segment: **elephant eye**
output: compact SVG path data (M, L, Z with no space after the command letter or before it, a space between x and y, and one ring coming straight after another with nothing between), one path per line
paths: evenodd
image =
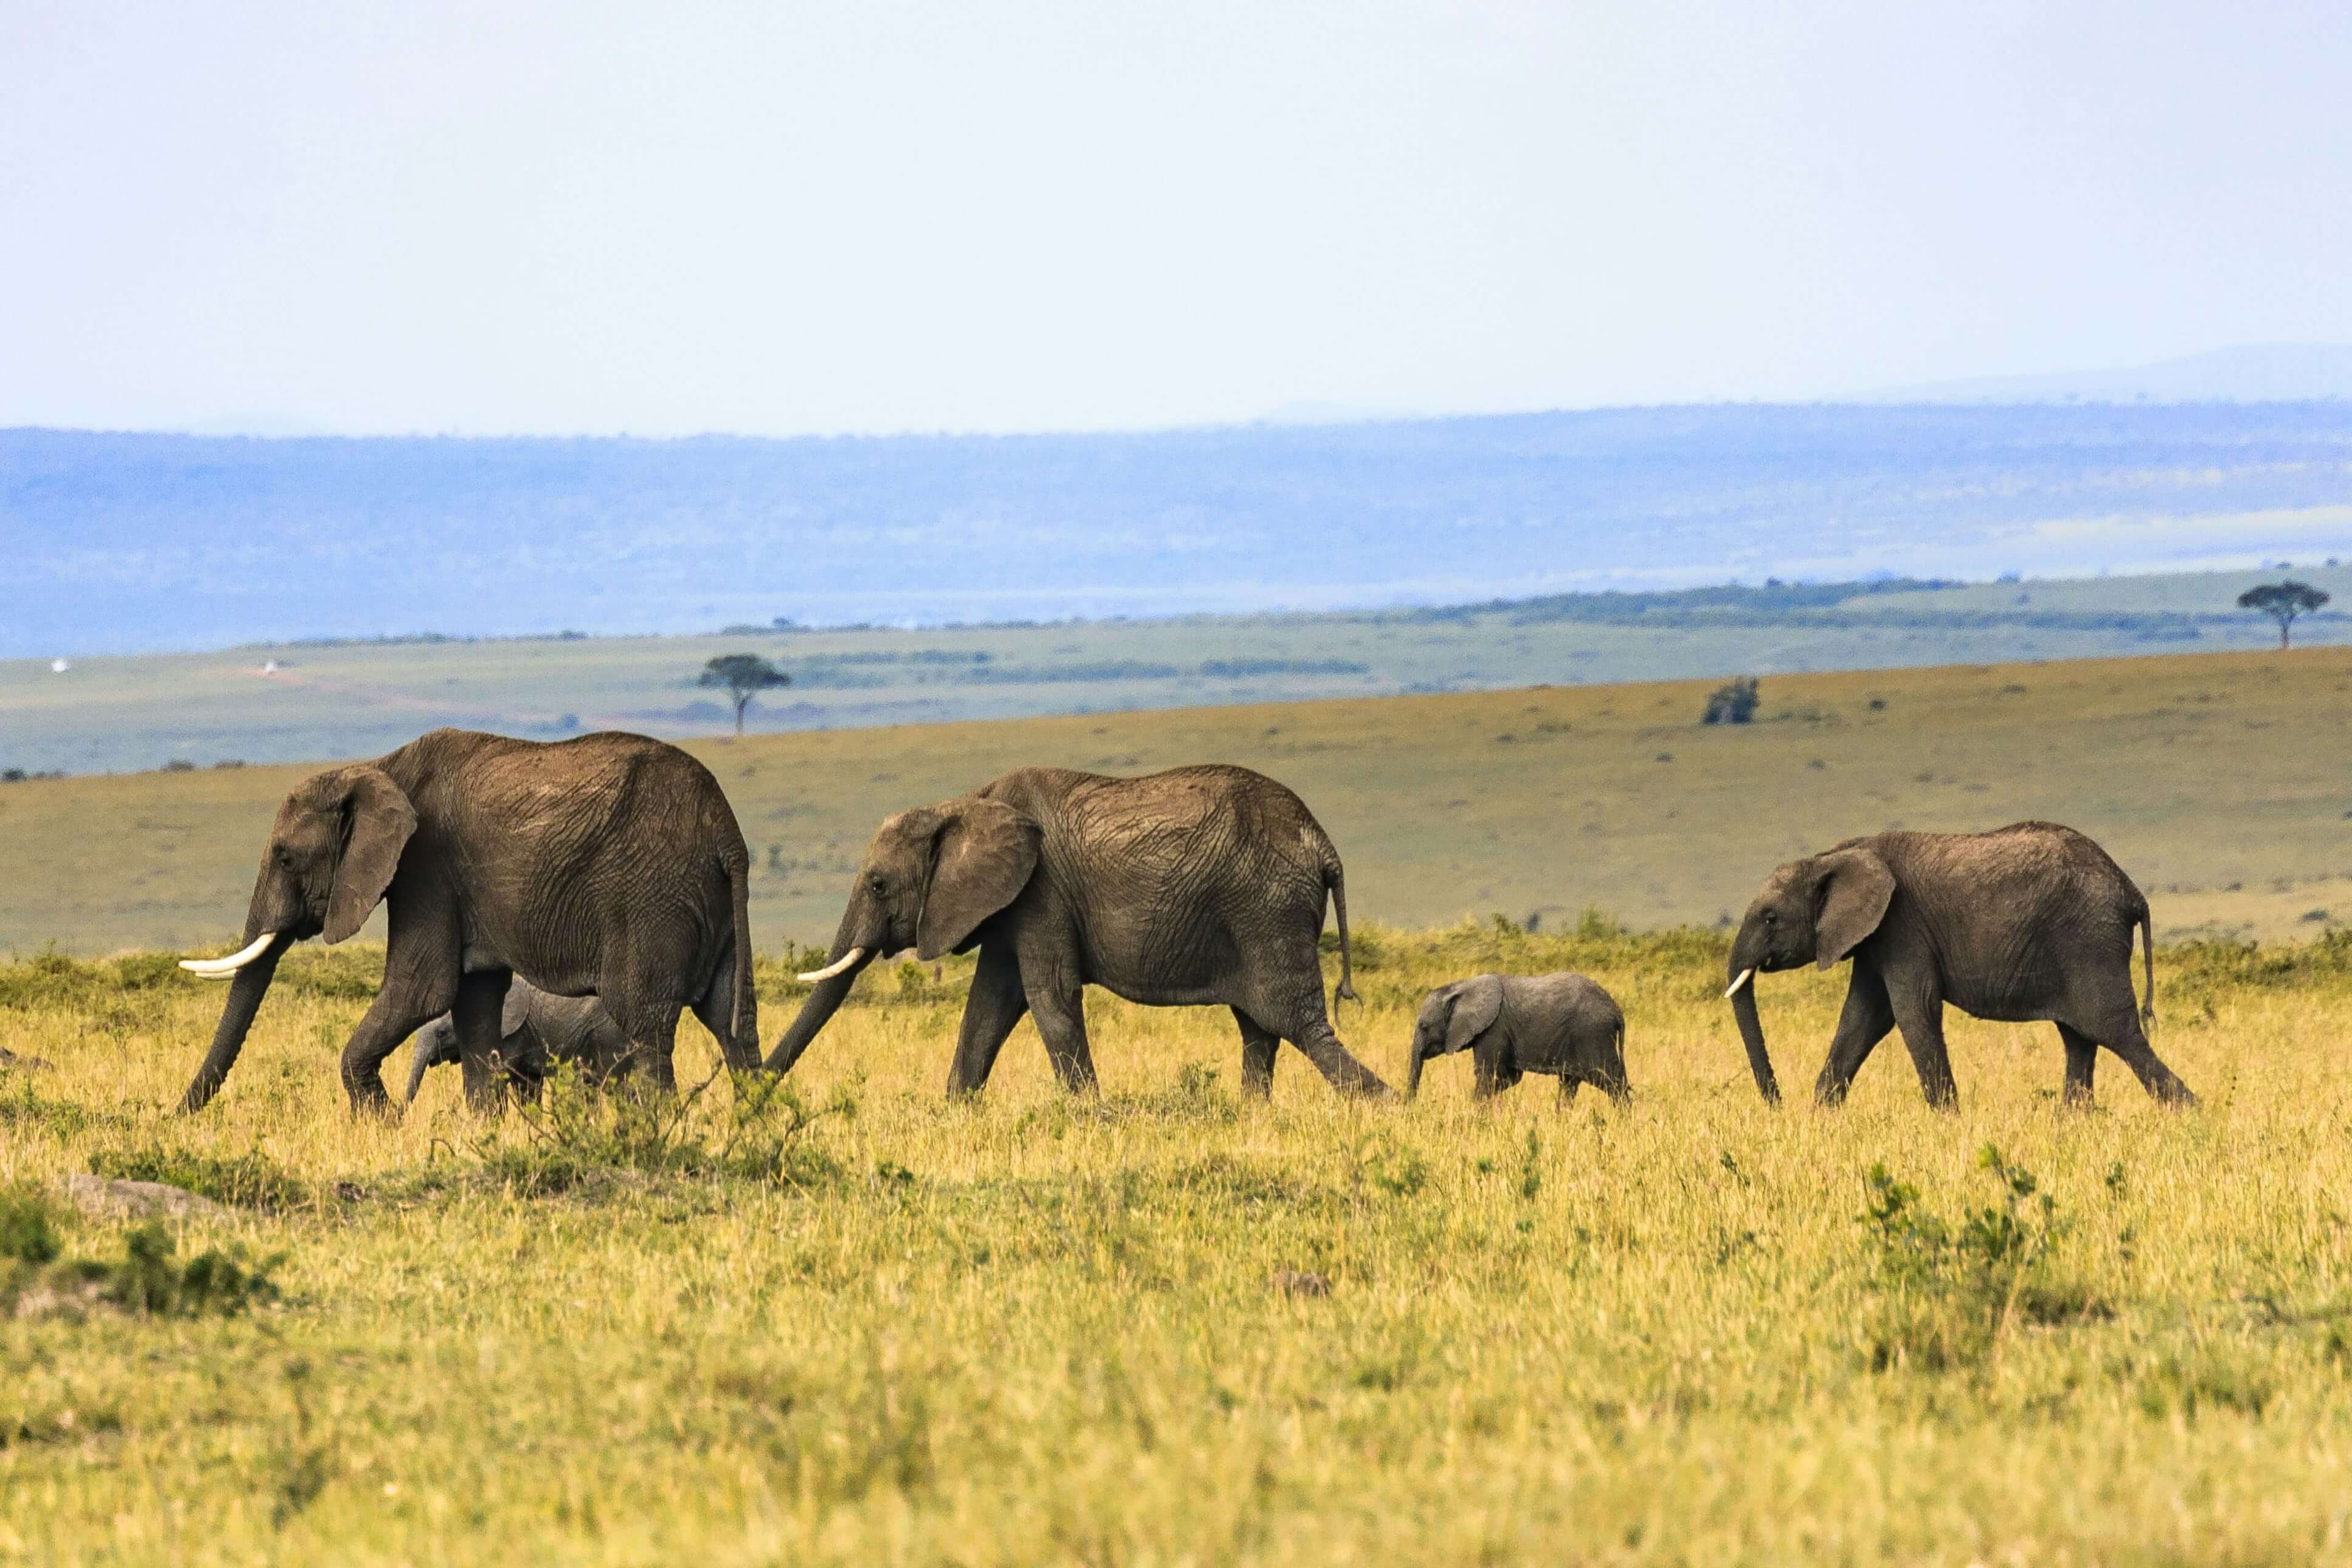
M879 894L887 891L887 884L885 879L877 873L867 878L867 887L874 893Z
M1777 923L1777 912L1767 910L1762 916L1763 921L1768 924Z

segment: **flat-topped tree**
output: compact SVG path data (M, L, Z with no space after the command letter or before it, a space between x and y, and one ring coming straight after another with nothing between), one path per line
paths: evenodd
M2256 586L2241 595L2236 601L2240 608L2260 611L2278 622L2282 650L2289 647L2291 623L2301 615L2316 611L2331 600L2328 594L2307 584L2288 580Z
M735 731L739 736L742 733L745 710L759 691L790 685L790 676L760 655L736 652L709 658L696 683L702 688L726 688L734 704Z

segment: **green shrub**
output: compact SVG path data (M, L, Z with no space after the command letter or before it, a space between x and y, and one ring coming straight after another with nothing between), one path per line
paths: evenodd
M0 1258L40 1267L53 1261L63 1249L58 1225L58 1209L46 1193L26 1183L0 1189Z
M845 1179L844 1166L810 1134L825 1119L855 1117L857 1102L846 1088L821 1106L812 1107L791 1080L763 1074L736 1077L731 1101L714 1125L699 1113L700 1101L716 1077L677 1100L602 1090L567 1063L551 1075L540 1102L519 1107L523 1142L486 1140L475 1146L474 1156L487 1176L521 1195L542 1196L597 1186L620 1174L744 1180L793 1187L832 1186Z
M1979 1152L1979 1165L1999 1184L1995 1202L1968 1210L1953 1224L1922 1207L1918 1188L1895 1179L1883 1164L1874 1163L1865 1173L1865 1209L1860 1216L1871 1253L1876 1309L1866 1327L1865 1356L1874 1372L1907 1368L1933 1372L1972 1366L1983 1362L2014 1322L2054 1323L2098 1314L2104 1308L2090 1292L2053 1273L2050 1254L2066 1228L2035 1177L1989 1143Z

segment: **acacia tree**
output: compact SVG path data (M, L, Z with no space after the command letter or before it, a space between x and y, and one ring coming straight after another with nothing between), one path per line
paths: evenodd
M2305 583L2291 580L2258 585L2241 595L2236 602L2241 608L2259 611L2271 616L2279 625L2282 650L2290 646L2290 626L2299 616L2317 610L2331 600L2328 594Z
M709 658L696 683L702 688L726 688L734 704L735 733L742 734L745 711L759 690L789 686L791 677L762 657L752 653L733 653Z

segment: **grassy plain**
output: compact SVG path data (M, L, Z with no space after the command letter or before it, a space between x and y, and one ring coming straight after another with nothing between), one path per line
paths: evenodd
M2109 1061L2095 1113L2059 1109L2060 1051L2048 1027L1953 1022L1962 1109L1930 1114L1891 1042L1841 1112L1762 1109L1746 1081L1713 933L1525 935L1487 922L1423 934L1365 931L1342 1034L1391 1077L1421 990L1465 972L1581 967L1626 1004L1635 1100L1558 1107L1538 1079L1481 1110L1456 1058L1412 1107L1339 1104L1287 1053L1269 1107L1236 1103L1237 1042L1222 1014L1093 1005L1101 1098L1061 1096L1025 1024L980 1102L939 1098L965 965L872 973L793 1080L812 1109L856 1103L788 1137L716 1083L664 1141L629 1133L589 1100L553 1118L471 1119L445 1071L402 1126L347 1121L331 1058L372 989L373 953L304 952L289 962L226 1097L201 1119L166 1118L220 996L154 958L0 966L0 1047L54 1065L0 1076L1 1246L67 1171L171 1175L230 1201L229 1217L177 1226L181 1258L218 1247L274 1264L278 1298L234 1313L0 1320L0 1563L1152 1563L1392 1562L2257 1563L2352 1558L2352 1153L2341 1050L2352 1023L2352 939L2269 952L2174 947L2158 963L2159 1049L2205 1097L2198 1111L2161 1112ZM1817 1064L1843 976L1769 976L1761 999L1788 1079ZM51 1215L70 1260L122 1258L121 1226ZM777 968L761 986L772 1028L794 993ZM713 1068L709 1041L688 1029L687 1082Z
M876 823L891 811L959 793L1015 765L1047 763L1124 773L1209 760L1254 765L1294 785L1329 829L1345 859L1353 913L1413 927L1498 911L1552 926L1596 905L1635 927L1714 923L1740 910L1766 872L1787 858L1886 826L1971 830L2032 816L2067 822L2102 840L2151 896L2160 934L2310 935L2352 910L2352 647L1801 675L1766 679L1758 723L1708 728L1698 721L1711 681L1539 689L780 734L691 742L729 791L754 851L753 921L763 944L830 936L850 872ZM0 786L0 951L91 953L212 943L235 933L273 811L308 765L26 782Z
M722 652L759 651L793 677L793 688L761 696L751 726L771 731L1554 685L1595 685L1668 679L2262 648L2276 641L2270 621L2232 608L2239 591L2280 574L2237 572L1976 584L1895 592L1886 584L1769 587L1629 597L1573 595L1472 606L905 630L751 631L741 635L257 647L205 653L85 658L59 676L47 660L0 660L0 767L85 773L159 768L170 760L274 762L377 753L440 723L551 739L576 728L626 728L670 739L717 736L730 727L723 694L693 686L705 660ZM2297 629L2310 646L2352 642L2352 568L2321 566L2296 572L2336 600Z

